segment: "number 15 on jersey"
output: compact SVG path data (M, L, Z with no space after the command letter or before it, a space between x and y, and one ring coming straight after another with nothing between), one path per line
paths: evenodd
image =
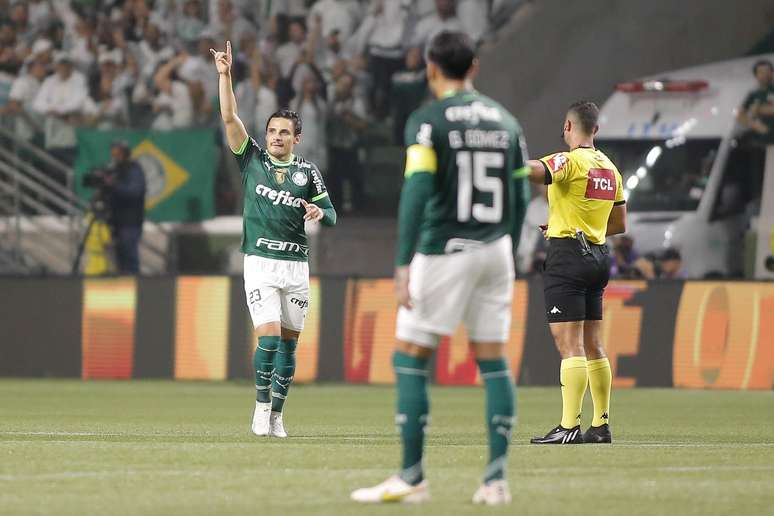
M505 164L505 159L503 154L499 152L471 151L457 151L456 156L456 163L458 171L458 181L457 218L459 222L469 222L472 218L478 222L489 223L498 223L502 221L504 185L501 177L487 175L487 169L502 169ZM491 203L474 202L474 190L492 195Z

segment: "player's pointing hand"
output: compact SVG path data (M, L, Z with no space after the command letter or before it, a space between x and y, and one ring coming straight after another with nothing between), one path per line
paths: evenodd
M226 52L220 52L210 48L210 51L213 56L217 70L219 74L226 74L230 73L230 69L232 64L232 56L231 45L230 41L226 41Z
M305 221L319 221L323 218L324 214L321 208L314 204L301 199L301 202L306 211L304 218Z

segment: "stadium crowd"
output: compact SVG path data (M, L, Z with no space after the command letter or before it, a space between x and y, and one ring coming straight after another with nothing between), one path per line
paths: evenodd
M284 0L0 0L0 43L0 111L17 136L40 145L69 165L76 157L75 127L86 126L105 129L130 128L161 130L196 127L219 127L217 108L217 78L208 49L223 49L225 40L231 40L235 53L234 79L240 118L245 121L249 133L260 142L268 114L286 106L301 113L305 135L297 151L326 170L357 171L359 141L364 128L381 125L397 144L402 143L402 129L408 114L427 97L422 50L433 35L444 29L463 30L479 43L489 29L490 0ZM327 177L334 198L341 198L342 183L348 181L354 194L362 189L362 179L355 174Z

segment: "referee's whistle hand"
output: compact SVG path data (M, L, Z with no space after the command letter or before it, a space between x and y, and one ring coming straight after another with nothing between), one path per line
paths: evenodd
M539 225L539 229L540 229L543 235L544 239L548 240L548 234L547 236L548 230L548 225L546 224L542 224L544 225Z
M399 306L405 307L409 310L413 308L409 293L409 265L397 267L396 269L394 283L395 293Z

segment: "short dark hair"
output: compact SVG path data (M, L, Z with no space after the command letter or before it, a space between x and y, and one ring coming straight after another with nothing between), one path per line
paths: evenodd
M433 38L428 47L425 60L437 64L446 78L459 80L464 79L472 66L476 56L475 47L471 38L464 33L455 31L442 31Z
M757 75L757 69L761 66L766 66L771 69L774 70L774 66L771 61L764 59L762 59L755 62L752 68L752 71L753 75Z
M661 257L661 261L676 260L681 260L681 254L677 249L673 248L667 248L663 253Z
M599 108L594 102L583 100L574 103L568 108L568 112L571 112L575 114L584 133L590 135L594 134L594 131L598 124L599 112Z
M121 139L120 138L112 141L111 144L111 148L120 148L124 156L127 157L131 156L132 149L127 140Z
M267 119L266 126L266 131L268 131L268 127L270 122L273 118L281 118L290 120L293 124L294 130L294 136L300 135L302 131L302 122L297 112L290 110L286 109L282 109L275 112Z

